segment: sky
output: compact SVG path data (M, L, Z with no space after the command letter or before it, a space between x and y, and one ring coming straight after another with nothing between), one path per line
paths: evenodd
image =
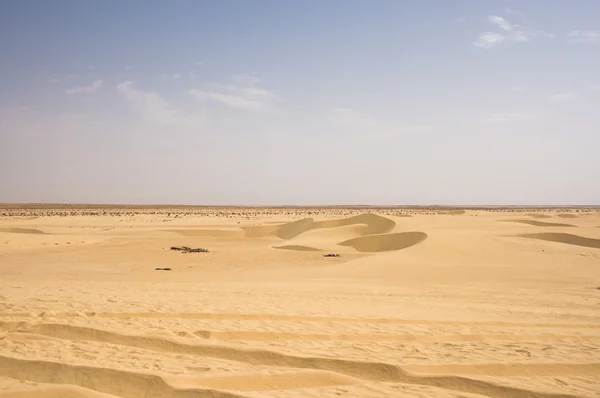
M2 0L0 6L0 202L101 203L226 205L600 205L600 1L494 1L454 0L408 1L307 0L303 1L245 0L185 1Z

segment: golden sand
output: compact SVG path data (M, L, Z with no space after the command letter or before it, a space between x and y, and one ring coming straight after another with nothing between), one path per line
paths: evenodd
M592 209L489 209L249 208L30 206L0 206L0 397L500 397L600 397L600 211ZM182 246L209 249L205 254L170 249Z

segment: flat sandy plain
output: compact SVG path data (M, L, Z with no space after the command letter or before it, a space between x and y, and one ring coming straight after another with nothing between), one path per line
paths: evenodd
M533 209L281 208L113 207L0 205L0 397L502 397L600 397L600 212L596 209ZM170 250L171 246L205 247L209 253L186 253ZM340 253L341 257L323 257L326 252ZM155 271L165 266L172 271Z

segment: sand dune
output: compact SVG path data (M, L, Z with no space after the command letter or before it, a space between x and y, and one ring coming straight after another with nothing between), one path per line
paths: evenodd
M363 214L352 217L338 220L327 220L316 223L315 228L334 228L352 225L364 224L365 226L364 234L380 234L388 232L395 228L396 223L391 219L375 214Z
M529 214L524 214L526 215L535 218L543 219L546 218L552 218L552 216L542 213L527 213Z
M591 208L589 217L569 217L569 224L527 220L527 214L567 214L570 209L512 209L284 208L84 208L10 207L3 210L0 257L0 397L85 398L168 397L285 398L342 396L346 397L593 398L600 392L600 323L598 307L600 229L596 228L598 212ZM208 253L183 255L168 249L174 246L204 247ZM579 235L550 232L572 224ZM323 250L342 254L338 258L323 258ZM157 267L171 268L171 272L155 272Z
M342 247L350 247L359 252L378 252L400 250L414 245L421 242L427 238L426 234L422 232L384 233L394 229L396 224L393 220L373 214L367 214L345 219L315 222L311 219L301 220L297 222L286 224L278 229L277 236L284 239L292 239L301 236L302 240L295 240L294 244L274 246L274 248L290 250L309 251L338 250Z
M353 238L365 236L367 230L364 225L355 224L336 227L328 227L322 228L316 227L308 230L287 241L285 245L272 247L277 248L282 248L291 249L295 247L301 250L308 248L321 251L344 251L345 248L339 245L339 243Z
M244 235L249 238L275 237L291 242L287 244L272 246L277 249L304 251L326 251L343 249L339 246L352 247L359 251L368 252L392 250L398 250L411 245L409 235L403 236L387 236L383 234L394 229L396 222L388 218L375 214L363 214L351 217L339 219L316 221L312 218L308 218L286 223L275 225L253 226L244 228ZM198 230L182 231L177 229L177 232L190 236L220 236L215 230L208 231ZM375 234L382 234L363 241L353 239ZM237 235L233 234L228 236L232 237Z
M404 249L422 242L427 238L427 234L423 232L406 232L402 233L377 235L373 235L356 238L339 243L342 246L350 246L361 252L377 252Z
M304 219L279 225L254 226L245 228L246 237L257 237L276 236L282 239L288 240L315 229L335 228L360 225L364 225L364 229L362 230L362 234L375 234L388 232L392 230L396 224L393 220L374 214L362 214L357 216L341 219L319 221L315 221L311 218Z
M294 242L308 241L317 242L334 242L336 243L353 238L367 235L368 232L364 225L357 224L355 225L350 225L335 227L319 228L319 227L311 229L299 235L290 241Z
M578 218L578 215L574 214L564 213L560 213L562 214L557 214L557 217L564 218Z
M520 235L521 237L563 243L571 245L594 248L600 248L600 239L589 238L571 234L563 233L537 233L533 234L526 234Z
M543 227L575 227L575 225L560 223L544 222L532 220L520 219L517 219L513 220L503 220L501 221L508 222L512 222L526 224L534 226Z
M280 228L282 224L273 224L275 225L252 226L243 228L244 236L250 238L259 238L271 236L275 236Z
M315 223L313 219L304 219L295 222L287 223L279 227L275 233L276 236L282 239L291 239L311 229L315 228Z

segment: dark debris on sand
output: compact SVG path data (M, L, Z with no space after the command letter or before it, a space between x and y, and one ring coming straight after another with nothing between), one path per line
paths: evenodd
M176 247L178 246L174 246L169 250L180 251L183 253L204 253L208 252L208 249L200 248L191 248L186 246Z

